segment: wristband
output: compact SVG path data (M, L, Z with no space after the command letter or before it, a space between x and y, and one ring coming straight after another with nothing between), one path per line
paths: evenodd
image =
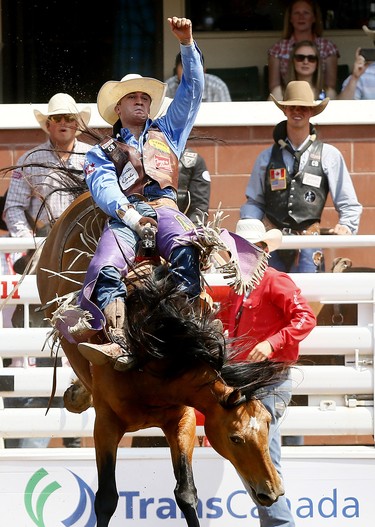
M129 206L125 212L124 211L120 209L116 210L116 213L118 217L122 220L124 224L131 228L132 230L136 230L138 226L139 222L142 217L142 215L137 212L132 206Z

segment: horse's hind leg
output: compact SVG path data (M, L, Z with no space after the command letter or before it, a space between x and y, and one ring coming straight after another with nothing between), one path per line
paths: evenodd
M195 442L196 422L194 410L190 408L186 407L185 413L178 423L171 423L163 429L170 446L175 477L177 482L174 492L177 504L183 513L185 517L188 527L199 527L200 523L198 518L197 511L198 498L193 476L192 465L192 458Z
M116 509L118 501L118 495L115 477L116 457L118 444L123 434L122 425L108 408L104 413L102 407L96 417L94 429L94 434L98 480L98 489L95 500L95 511L97 518L97 527L108 527L110 521Z

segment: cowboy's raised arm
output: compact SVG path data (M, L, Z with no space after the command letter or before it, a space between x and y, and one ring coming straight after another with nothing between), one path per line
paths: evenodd
M192 24L190 19L184 18L173 17L168 19L168 20L172 32L176 37L182 45L189 45L193 44L192 28Z

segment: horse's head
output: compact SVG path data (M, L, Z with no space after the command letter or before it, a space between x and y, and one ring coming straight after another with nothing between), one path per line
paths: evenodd
M275 502L284 492L283 485L271 459L268 447L268 435L271 416L259 399L253 399L247 402L239 390L234 390L225 395L221 402L221 410L214 412L208 412L205 416L205 432L210 443L217 452L232 463L239 475L247 491L258 504L268 506Z

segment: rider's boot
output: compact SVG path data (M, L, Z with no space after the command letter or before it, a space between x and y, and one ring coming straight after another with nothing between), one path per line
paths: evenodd
M129 352L126 337L127 322L125 302L118 298L103 309L108 326L108 331L112 342L104 344L96 344L87 342L78 344L78 348L81 354L94 365L102 365L108 362L113 362L115 370L124 371L130 369L135 365L136 359Z

